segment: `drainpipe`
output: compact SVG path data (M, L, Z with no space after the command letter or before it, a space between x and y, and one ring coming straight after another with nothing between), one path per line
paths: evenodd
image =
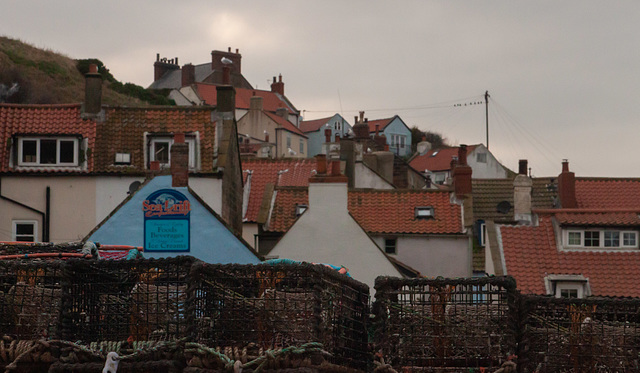
M32 211L41 215L43 223L42 230L42 242L49 242L49 223L48 218L50 203L50 187L47 187L46 196L46 213L29 206L5 196L2 195L1 188L1 182L2 178L0 178L0 199L4 200L17 205L26 209Z

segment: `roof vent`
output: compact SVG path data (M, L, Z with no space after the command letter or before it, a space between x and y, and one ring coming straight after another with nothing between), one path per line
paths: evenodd
M511 203L507 201L502 201L498 203L497 208L497 212L504 214L508 214L510 211L512 207Z

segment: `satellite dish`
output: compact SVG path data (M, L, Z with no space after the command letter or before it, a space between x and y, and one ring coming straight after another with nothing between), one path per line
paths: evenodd
M507 201L502 201L498 203L497 208L497 212L504 214L505 214L509 213L512 207L512 205Z
M130 184L128 193L126 194L132 194L136 192L139 188L141 186L141 182L137 181L135 181Z

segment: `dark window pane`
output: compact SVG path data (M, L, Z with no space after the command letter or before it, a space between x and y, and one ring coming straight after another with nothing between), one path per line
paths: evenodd
M36 155L37 157L37 141L35 140L26 140L22 142L22 162L28 162L30 163L37 162Z
M16 224L16 234L23 235L33 235L34 231L34 227L33 224Z
M388 254L395 254L396 252L396 239L385 239L385 252Z
M599 232L595 231L585 231L585 246L588 247L596 247L600 246L599 239Z
M57 140L40 140L40 164L57 164Z
M60 141L60 163L72 163L74 162L75 154L75 142L73 141Z
M154 148L155 160L165 164L170 162L169 161L169 143L167 142L155 142L154 144Z

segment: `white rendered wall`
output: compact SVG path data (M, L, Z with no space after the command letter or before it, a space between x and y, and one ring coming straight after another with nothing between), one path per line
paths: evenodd
M357 162L355 165L355 188L368 188L388 190L389 189L395 189L392 185L382 178L381 176L374 172L368 167L361 162Z
M103 176L99 177L96 177L96 199L95 203L96 207L95 225L101 223L124 199L128 197L129 186L136 181L143 183L144 181L144 177L129 177L107 176ZM84 233L89 233L88 231Z
M347 183L309 183L309 207L305 212L275 246L270 255L294 260L347 266L352 277L368 285L372 293L376 276L389 276L402 277L401 273L394 267L375 243L362 229L349 214L347 210Z

